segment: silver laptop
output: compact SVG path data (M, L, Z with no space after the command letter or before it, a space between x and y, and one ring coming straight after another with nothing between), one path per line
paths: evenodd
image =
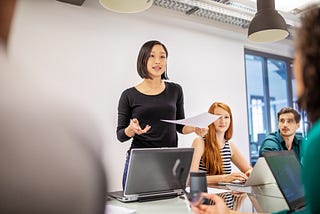
M288 210L289 208L284 198L275 197L262 195L256 194L247 194L253 206L257 212L266 213L266 212L271 213L278 212L282 210Z
M269 184L276 183L276 181L273 176L273 175L268 166L268 165L263 157L260 157L257 161L250 175L246 181L242 183L240 182L229 182L231 183L225 182L221 182L217 184L221 185L236 186L244 187L249 186L253 186Z
M181 176L181 182L186 183L189 172L194 150L193 148L148 148L146 149L132 149L130 157L126 182L124 191L109 192L108 195L115 198L120 201L124 202L156 200L174 197L183 194L179 180L173 175L173 169L178 159L180 164L183 169Z
M276 181L279 188L282 193L283 197L286 201L290 211L294 211L304 209L306 205L304 195L304 191L301 178L301 165L296 156L295 152L291 150L286 150L282 151L273 151L262 153Z

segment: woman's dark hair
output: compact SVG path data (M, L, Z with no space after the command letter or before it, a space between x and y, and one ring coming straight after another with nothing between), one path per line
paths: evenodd
M298 101L299 105L302 109L305 109L308 115L308 119L313 123L320 118L320 92L319 88L320 84L320 6L312 5L306 9L306 12L302 15L301 22L301 26L299 30L297 35L296 46L297 50L300 54L302 65L301 64L302 72L302 78L304 90L303 94L299 97Z
M164 44L161 43L161 42L154 40L152 40L145 43L144 43L139 52L139 54L137 60L137 71L141 78L152 79L149 75L147 68L147 63L151 52L153 47L156 45L160 45L164 48L166 55L166 57L168 57L168 53L167 49ZM167 75L167 67L166 70L161 76L161 79L165 79L165 80L169 79Z

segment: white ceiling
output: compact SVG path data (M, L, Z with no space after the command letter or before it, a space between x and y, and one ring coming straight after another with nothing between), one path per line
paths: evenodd
M187 16L196 16L207 19L212 20L212 24L219 22L225 25L233 26L233 30L234 29L238 28L247 29L257 10L256 4L256 0L154 0L154 5L184 13ZM279 13L283 16L286 21L290 35L286 39L291 40L294 33L294 29L300 24L300 16L305 8L311 3L315 3L319 4L320 2L319 0L275 0L275 6Z
M294 11L298 10L302 10L308 5L314 3L319 3L319 0L275 0L275 6L277 10L289 13L290 12L294 13ZM256 3L257 0L249 0L251 1L255 3Z
M196 21L200 21L203 23L204 19L206 24L214 26L214 27L234 33L241 34L246 34L248 27L256 12L256 0L153 0L153 6L164 8L176 13L180 13L182 18L190 18ZM296 27L300 25L300 16L305 8L312 3L320 4L320 0L275 0L275 6L278 11L285 19L289 30L289 36L285 39L291 42ZM75 4L75 2L81 2L81 4L85 1L86 6L90 2L95 4L100 7L99 0L56 0L59 1L66 2L71 4Z

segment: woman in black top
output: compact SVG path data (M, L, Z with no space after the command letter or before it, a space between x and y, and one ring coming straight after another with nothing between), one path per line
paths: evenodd
M137 61L137 71L143 81L134 87L124 90L120 98L118 108L118 116L117 137L120 142L124 142L132 138L131 146L128 152L123 177L123 187L125 186L125 182L130 150L134 148L177 147L178 143L177 131L183 134L188 134L194 132L199 135L206 133L206 129L167 123L160 121L162 119L170 120L185 119L184 110L183 91L180 85L171 82L163 81L168 80L167 71L167 61L168 53L166 47L158 41L151 40L145 43L140 50Z

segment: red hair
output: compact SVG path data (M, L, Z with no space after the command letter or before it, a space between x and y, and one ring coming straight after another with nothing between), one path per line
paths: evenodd
M205 165L209 175L218 175L223 174L222 163L222 159L221 157L219 145L216 138L216 132L215 128L214 123L213 123L209 125L209 129L207 135L206 133L205 139L204 152L202 156L202 160ZM233 132L233 122L231 110L229 106L221 102L214 102L210 107L208 111L210 113L214 114L215 109L219 107L223 109L229 113L230 117L230 124L228 128L225 133L224 138L227 141L231 139Z

